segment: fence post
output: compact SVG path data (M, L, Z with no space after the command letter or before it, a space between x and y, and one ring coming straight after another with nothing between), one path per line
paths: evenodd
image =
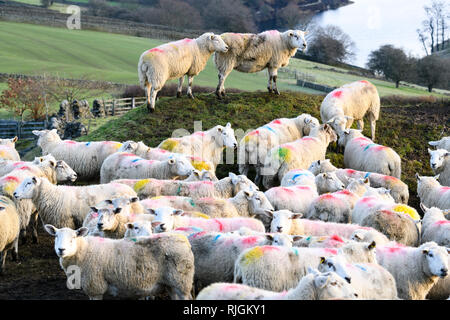
M23 122L19 121L17 123L17 135L18 139L21 139L21 126L22 128L21 123Z
M136 108L135 107L135 97L132 97L132 109Z
M112 106L112 111L111 115L114 116L115 114L115 101L117 100L113 99Z

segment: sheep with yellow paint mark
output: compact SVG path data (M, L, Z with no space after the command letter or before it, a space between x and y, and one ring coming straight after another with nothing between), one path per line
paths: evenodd
M0 159L10 160L15 161L20 161L20 156L16 149L15 148L15 143L18 139L17 135L16 137L15 137L11 139L0 139Z
M208 32L194 39L185 39L174 42L167 43L146 51L140 55L138 66L138 74L141 87L147 91L147 107L150 113L154 111L157 93L162 89L167 80L179 78L179 85L177 91L177 97L181 96L182 86L185 74L188 78L188 88L187 95L192 98L192 84L194 76L198 75L206 66L207 61L214 52L227 52L228 47L220 36L210 32Z

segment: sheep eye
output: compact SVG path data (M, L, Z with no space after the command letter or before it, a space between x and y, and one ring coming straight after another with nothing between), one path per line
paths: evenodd
M330 264L329 262L328 265L331 269L332 265L331 262Z
M134 227L135 230L138 230L138 227Z
M433 257L433 254L431 253L428 254L430 255L428 256Z

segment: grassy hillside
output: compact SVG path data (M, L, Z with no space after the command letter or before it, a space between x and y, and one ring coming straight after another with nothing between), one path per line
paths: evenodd
M305 112L320 118L319 110L322 97L291 92L283 93L278 97L265 93L252 93L230 94L226 100L218 101L213 94L199 94L195 100L170 98L163 98L157 102L155 114L148 114L144 107L138 108L117 119L108 122L87 136L80 138L81 141L99 140L114 140L123 141L128 140L143 141L150 146L155 147L164 139L170 137L175 129L183 128L192 133L194 121L202 121L202 128L206 130L218 124L231 123L238 136L249 129L258 127L276 118L283 117L293 117ZM415 172L425 175L431 175L427 150L427 141L437 139L444 126L450 126L450 106L443 104L441 105L424 105L417 107L383 107L377 126L377 142L394 148L400 155L402 159L402 179L409 185L411 194L410 204L418 208L418 201L416 197L416 185L414 177ZM327 155L336 166L343 167L343 155L329 151ZM237 172L237 165L219 165L217 172L222 177L230 171ZM370 135L367 122L364 135Z
M78 78L86 75L89 79L102 80L130 84L138 84L137 65L140 54L145 50L163 43L163 41L87 30L73 30L20 23L4 22L0 21L0 42L2 46L0 53L0 71L7 73L40 74L44 73L57 74L63 77ZM333 86L338 86L351 81L360 80L361 77L348 74L346 70L297 59L291 59L289 69L312 75L317 83ZM227 79L226 86L230 88L237 88L248 91L265 90L267 82L267 72L263 71L255 74L246 74L233 71ZM396 94L413 95L428 95L424 88L415 88L403 87L395 89L393 83L377 80L373 80L379 90L381 96ZM194 84L204 86L215 87L217 83L217 72L211 58L205 70L195 78ZM295 79L288 78L286 74L279 72L279 89L284 90L302 91L308 93L319 93L313 90L302 88L296 85Z

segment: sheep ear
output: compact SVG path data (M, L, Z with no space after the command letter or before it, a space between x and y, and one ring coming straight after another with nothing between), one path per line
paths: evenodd
M214 40L214 34L213 34L211 35L210 36L210 40Z
M57 134L57 129L52 129L50 132Z
M126 228L131 229L135 228L134 227L133 223L127 223L125 224Z
M50 165L53 167L57 166L55 165L57 164L53 161L49 161Z
M37 184L37 179L34 175L32 178L32 182L35 184Z
M304 215L301 213L295 213L291 215L290 218L291 219L298 219L302 217Z
M421 178L418 173L415 173L415 176L418 181L422 180L421 179Z
M427 249L423 249L422 251L423 255L424 253L425 255L429 253L429 250Z
M358 233L358 232L354 234L353 237L359 240L362 240L363 238L361 234L362 233Z
M140 199L137 197L133 197L131 198L130 199L130 203L134 203L138 201Z
M440 174L439 174L435 176L434 175L434 179L439 180Z
M155 227L161 224L161 222L159 221L152 221L151 223L152 227Z
M91 211L98 213L98 208L94 207L90 207Z
M320 264L324 264L326 260L326 258L324 257L320 257Z
M185 213L184 211L179 209L175 209L173 212L173 215L179 215L181 216L185 214Z
M115 213L113 214L118 214L122 211L122 207L119 207L115 208L113 212Z
M88 235L89 231L90 230L86 227L82 227L76 230L76 235L79 237L83 237L87 235Z
M367 248L370 250L373 250L376 246L376 242L374 241L372 241Z
M293 32L289 32L289 36L291 37L295 34Z
M229 172L229 176L231 179L232 184L236 185L238 182L239 181L238 176L231 172Z
M369 178L368 177L363 180L364 184L369 184L370 182Z
M200 172L198 170L194 170L193 173L195 176L200 177Z
M46 224L44 227L44 228L50 235L55 236L56 236L56 234L58 230L57 228L50 224Z
M446 157L450 156L450 152L446 152L444 155L444 157Z
M299 235L295 235L291 237L293 242L298 241L303 239L304 237Z
M156 211L154 209L150 208L148 210L147 208L147 213L152 215L156 215Z
M429 208L428 208L422 203L420 203L420 207L425 214L426 210L427 212Z
M105 203L109 204L113 204L113 201L110 199L104 200L105 202Z
M172 158L168 160L168 163L172 165L175 164L176 160Z
M432 152L432 151L429 147L428 149L428 153L431 154Z
M318 270L309 266L307 268L307 272L315 275L319 274Z
M329 277L327 276L319 276L314 279L315 286L319 288L322 288L326 286L329 280Z
M427 143L432 146L437 146L439 143L439 141L431 141Z
M230 128L231 127L231 123L229 121L226 125L227 128Z
M271 241L275 240L274 239L273 235L269 234L267 234L266 237L267 240Z
M252 192L248 190L245 190L243 191L247 199L251 198L253 194Z
M217 132L222 132L223 130L222 126L218 126L217 130L219 131Z
M18 138L16 135L12 140L11 138L11 142L14 143L18 140Z
M41 136L41 131L37 130L33 130L32 133L37 136Z

